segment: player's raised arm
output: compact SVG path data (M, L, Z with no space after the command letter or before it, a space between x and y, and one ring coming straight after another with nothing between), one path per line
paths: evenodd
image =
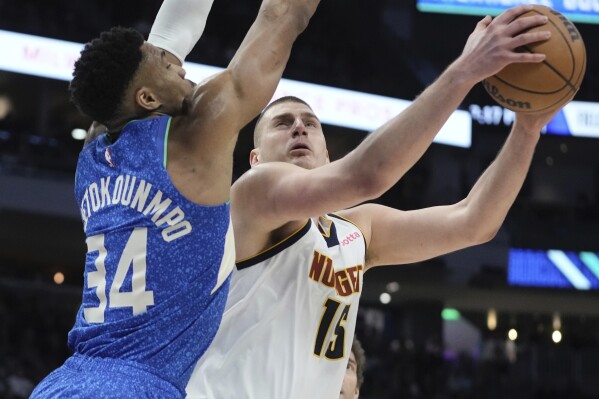
M257 17L227 68L222 72L210 78L197 86L186 108L188 112L173 120L169 142L169 156L172 160L167 166L175 184L182 187L187 197L204 204L216 204L228 201L232 171L232 154L239 131L259 113L273 96L289 57L292 45L298 36L306 27L320 0L263 0ZM193 179L202 182L202 187L186 191L185 182Z
M471 190L466 198L456 204L409 211L402 211L373 204L368 204L346 211L348 217L356 217L368 231L367 267L417 262L464 248L486 242L493 238L503 223L522 186L528 171L542 129L559 110L554 110L543 114L517 114L516 121L506 142L495 160L481 176Z
M272 97L281 77L290 55L292 45L301 32L305 29L320 0L263 0L257 17L225 71L208 80L196 93L191 112L201 114L204 110L202 104L208 101L215 101L221 112L216 119L216 129L220 128L221 122L226 126L225 139L230 139L240 129L256 117ZM211 136L221 136L215 133Z
M251 206L266 230L278 227L289 220L297 220L352 206L363 201L377 197L390 188L422 155L451 114L459 105L473 85L513 62L540 62L545 57L541 54L520 54L516 49L524 44L547 39L547 32L526 32L529 28L547 23L544 15L514 19L529 10L530 6L519 6L510 10L493 20L489 16L480 21L466 43L463 52L430 87L425 90L407 109L378 129L346 157L324 166L310 170L286 164L267 164L258 158L257 167L236 183L235 193L246 206ZM294 120L285 120L284 116L271 114L257 129L264 129L266 139L272 134L284 134L311 137L311 126L307 126L309 119L294 115ZM287 133L277 133L282 123L287 123Z

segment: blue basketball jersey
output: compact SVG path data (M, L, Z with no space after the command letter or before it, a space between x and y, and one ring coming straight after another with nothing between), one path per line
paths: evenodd
M123 130L114 144L110 143L106 135L102 135L87 145L80 154L75 181L75 196L81 210L87 246L82 304L68 339L69 346L77 355L93 359L117 359L128 366L132 365L173 384L182 394L196 362L209 346L219 326L227 297L230 273L235 259L229 204L202 207L186 199L173 185L166 170L166 147L170 116L130 122Z

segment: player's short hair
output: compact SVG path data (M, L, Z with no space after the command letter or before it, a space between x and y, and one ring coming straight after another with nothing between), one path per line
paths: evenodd
M357 384L359 390L364 381L364 374L363 376L366 360L365 352L359 340L354 335L354 338L351 351L352 351L356 360L356 364Z
M143 36L132 28L115 27L103 33L99 37L86 44L75 64L72 80L69 87L72 100L80 111L94 120L105 124L114 118L123 101L125 93L140 65L143 59L141 47L144 42Z
M276 105L283 103L289 102L293 102L300 103L305 105L312 110L311 106L305 101L297 97L293 96L284 96L272 102L265 107L257 118L254 129L254 147L258 149L260 142L260 133L258 129L258 126L264 115L269 109Z

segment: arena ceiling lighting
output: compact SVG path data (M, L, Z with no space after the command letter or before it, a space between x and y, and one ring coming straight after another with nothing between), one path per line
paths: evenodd
M429 12L483 16L488 15L497 15L509 8L522 4L534 4L543 5L554 9L565 15L572 21L586 23L599 24L599 7L596 0L417 0L417 7L419 11Z
M282 79L273 99L288 95L294 95L302 98L311 104L323 123L366 131L371 131L377 128L407 107L411 102L409 101L292 80ZM82 44L0 30L0 46L3 52L0 62L0 70L8 71L54 79L69 81L75 61L78 57ZM471 146L471 117L468 111L456 110L434 140L437 143L467 148ZM186 63L187 78L199 82L223 69L195 63Z

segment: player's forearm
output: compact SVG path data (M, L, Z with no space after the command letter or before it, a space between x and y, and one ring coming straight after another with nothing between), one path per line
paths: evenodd
M540 135L538 131L531 131L515 125L504 146L495 160L478 180L463 203L466 208L467 222L463 228L475 232L479 242L485 242L492 239L503 223L524 182L530 166Z
M546 18L542 16L531 17L515 22L516 17L530 11L531 6L520 6L512 8L493 20L488 16L480 20L469 37L462 53L458 58L435 83L424 92L407 110L387 124L369 139L366 145L360 147L356 153L360 162L353 164L365 168L363 178L376 177L377 181L373 185L379 187L382 193L400 178L421 156L446 121L474 84L484 78L495 74L509 64L515 62L539 62L543 60L544 55L517 51L524 45L548 38L545 32L527 32L532 28L546 23ZM401 150L401 156L394 155Z
M359 168L347 169L356 171L355 181L371 183L375 197L386 191L404 175L424 153L447 120L463 100L472 86L470 80L456 68L453 64L404 111L371 134L361 145L348 156L346 161L352 165L359 165Z
M273 34L279 32L283 34L285 41L291 41L290 45L306 28L311 18L319 4L321 0L263 0L256 21L250 30L250 33L257 26L262 26L274 29Z
M187 55L189 54L203 33L209 13L214 0L164 0L155 20L148 38L148 42L158 47L165 49L176 57L182 64Z
M241 124L240 128L251 121L266 105L273 96L288 61L293 43L306 27L320 0L301 1L293 0L263 0L258 16L232 60L227 69L231 74L238 103L236 107Z
M268 17L280 17L287 18L289 23L296 25L297 35L304 31L308 24L310 19L315 12L321 0L264 0L261 10L266 12Z

